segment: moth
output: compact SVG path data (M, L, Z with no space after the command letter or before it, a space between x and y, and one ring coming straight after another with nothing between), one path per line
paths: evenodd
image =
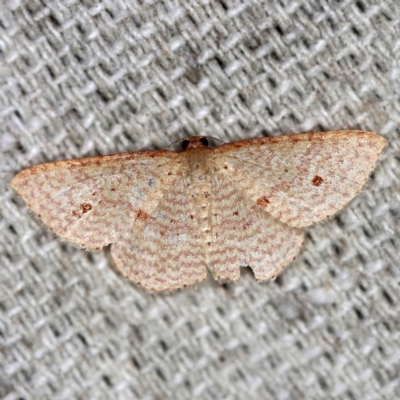
M240 266L250 266L257 281L273 279L296 257L303 243L304 228L330 217L347 204L360 192L386 143L382 137L370 132L346 130L259 138L223 144L213 148L209 145L212 138L200 136L179 140L180 151L143 151L47 163L27 168L14 177L11 183L28 205L50 229L64 240L89 250L98 250L112 243L111 252L115 264L125 277L151 291L165 291L184 287L205 281L208 269L217 281L236 281L240 279Z

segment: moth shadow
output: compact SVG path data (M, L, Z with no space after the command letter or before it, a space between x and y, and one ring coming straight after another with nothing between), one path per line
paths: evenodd
M224 290L228 294L233 294L236 287L241 284L246 286L254 284L260 284L256 280L253 270L250 266L240 266L240 279L236 281L221 281L215 280L212 276L212 274L208 271L206 283L215 289L220 290Z

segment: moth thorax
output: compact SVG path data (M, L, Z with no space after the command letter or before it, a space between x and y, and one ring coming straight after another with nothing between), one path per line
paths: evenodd
M210 242L210 227L209 212L212 196L212 178L210 162L212 161L210 154L210 149L204 148L198 148L188 153L188 174L190 195L193 199L196 217L198 221L201 232L206 242Z

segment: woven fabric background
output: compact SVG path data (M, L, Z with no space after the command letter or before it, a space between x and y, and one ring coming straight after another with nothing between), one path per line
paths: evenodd
M0 258L0 398L9 400L23 399L400 399L400 338L400 6L397 0L362 0L186 1L132 0L0 0L0 115L1 149ZM338 129L365 129L384 135L388 145L364 191L337 216L308 229L305 245L298 259L274 282L257 284L251 273L244 269L240 283L220 285L212 281L168 295L149 294L129 283L113 268L108 248L91 254L58 241L8 185L13 176L22 169L43 162L144 149L164 148L174 140L191 135L211 135L227 141L263 136Z

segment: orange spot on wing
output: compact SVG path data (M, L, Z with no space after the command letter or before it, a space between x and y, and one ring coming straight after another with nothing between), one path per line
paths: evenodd
M88 203L82 203L77 210L72 211L72 215L76 217L81 218L82 215L92 210L92 205Z
M91 204L87 203L84 203L80 205L80 207L82 214L84 214L91 210L92 208Z
M270 202L266 196L265 196L258 198L256 202L258 205L264 208L270 203Z
M136 216L138 220L145 221L149 218L149 214L148 214L142 210L140 209L139 209Z
M324 180L319 176L317 175L313 178L312 183L315 186L320 186Z

